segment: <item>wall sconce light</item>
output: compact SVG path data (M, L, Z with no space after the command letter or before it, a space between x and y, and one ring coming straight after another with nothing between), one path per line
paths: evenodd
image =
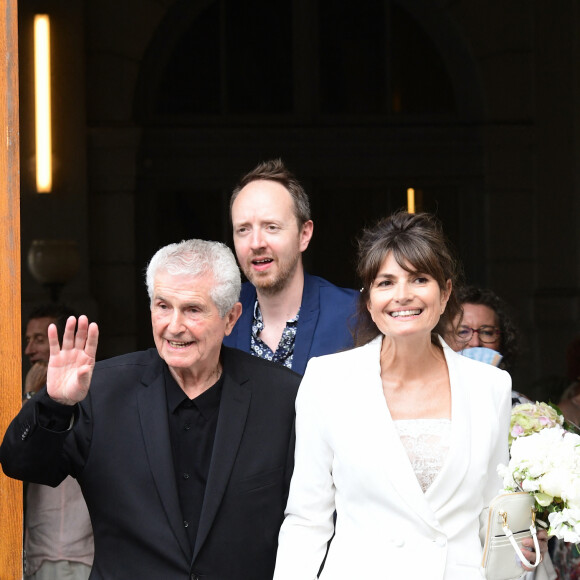
M413 214L415 213L415 190L412 188L408 188L407 191L407 209L408 213Z
M34 19L34 57L35 79L35 108L36 152L36 188L38 193L50 193L52 189L52 148L51 125L50 58L50 24L48 15L36 15Z
M33 277L49 290L52 302L58 302L61 290L65 284L75 277L80 267L80 255L77 242L73 240L52 240L48 239L42 240L32 240L28 253L28 268Z

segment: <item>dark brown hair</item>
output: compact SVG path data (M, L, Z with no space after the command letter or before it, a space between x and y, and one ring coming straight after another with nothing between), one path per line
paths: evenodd
M459 282L460 274L458 263L453 256L448 243L445 238L438 220L433 215L426 213L411 214L401 210L379 221L374 227L363 230L358 241L358 252L357 273L362 283L357 312L357 321L354 333L355 345L359 346L365 344L381 333L367 310L371 286L390 251L400 267L408 271L426 274L434 278L443 292L447 290L447 280L451 281L452 289L445 311L432 335L432 343L439 345L436 334L443 334L443 330L452 323L461 311L455 292L455 285Z
M484 289L473 286L465 286L458 291L457 296L462 308L464 304L484 305L493 310L498 322L500 334L500 351L502 355L502 359L500 367L511 372L514 368L520 350L519 341L519 333L510 313L509 307L499 296L489 289Z
M230 200L230 217L233 204L242 189L250 183L259 180L274 181L280 184L288 191L292 198L294 207L294 213L300 228L311 219L311 213L309 199L304 189L294 175L286 167L280 158L263 162L259 164L252 170L241 178L232 193Z
M28 317L28 321L41 318L49 318L54 319L57 330L59 340L61 343L67 321L70 316L78 317L77 313L67 305L59 303L45 303L37 306L31 311Z

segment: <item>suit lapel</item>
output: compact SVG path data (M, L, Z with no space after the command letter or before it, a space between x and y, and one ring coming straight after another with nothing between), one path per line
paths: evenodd
M374 385L368 395L373 398L366 405L374 413L375 421L369 421L374 431L369 439L377 445L375 454L382 472L390 481L402 501L407 504L410 513L415 513L431 527L438 527L436 514L455 493L461 485L468 467L468 451L471 437L469 426L468 398L467 389L462 388L460 374L455 363L455 354L444 344L444 348L451 385L452 409L451 443L448 455L440 472L426 492L423 493L389 410L383 395L380 377L380 351L382 336L368 345L370 357L359 368L369 369L369 375L361 380L361 384ZM386 453L384 446L385 441L390 442Z
M367 345L369 357L357 368L362 369L368 369L369 375L361 379L359 384L368 383L371 387L367 394L371 399L362 404L374 417L368 424L371 430L366 440L376 447L374 454L377 459L377 466L382 473L381 477L389 481L403 503L407 504L409 513L416 513L432 526L433 512L426 500L416 476L406 450L400 439L398 431L391 415L383 393L380 364L380 352L382 341L382 335Z
M304 272L304 286L294 348L293 370L299 374L304 374L314 338L314 334L320 313L319 294L319 285L313 277ZM251 331L253 320L255 302L257 297L255 287L248 283L243 286L241 297L242 307L242 315L236 324L232 333L232 339L224 342L228 345L250 353Z
M461 486L469 465L468 460L471 446L470 410L469 389L462 385L463 378L456 362L457 355L442 341L448 369L451 389L452 407L451 441L448 455L439 474L426 494L434 510L439 510L457 491Z
M397 429L391 417L381 388L379 392L383 401L376 400L376 410L383 409L380 423L378 423L374 440L378 442L383 455L381 459L383 469L386 476L399 496L402 503L406 503L409 511L418 513L422 518L429 522L433 521L432 512L426 500L410 461L406 450L402 443ZM387 442L387 448L385 451L385 442Z
M294 354L292 370L302 375L304 374L314 336L314 332L319 318L320 308L319 288L312 277L304 272L304 285L301 305L294 348Z
M254 311L254 306L256 299L256 291L254 286L249 283L244 285L240 299L242 303L242 313L233 330L234 338L233 344L226 341L228 345L237 348L246 352L250 352L251 336Z
M225 373L219 415L204 499L193 557L195 559L204 543L212 526L225 492L243 435L251 399L251 392L231 376L227 370L229 365L225 361L224 365ZM228 354L222 350L226 359Z
M163 372L163 363L160 359L158 364L148 369L143 378L144 388L139 389L137 397L143 437L151 471L168 520L176 539L187 558L191 557L191 549L183 524L183 519L179 502L177 487L174 476L174 469L167 414L167 404Z

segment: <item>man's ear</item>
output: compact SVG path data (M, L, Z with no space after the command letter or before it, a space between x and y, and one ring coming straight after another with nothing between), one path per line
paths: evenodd
M302 226L300 230L300 251L303 252L307 249L313 234L313 221L308 219Z
M225 316L226 320L225 335L226 336L230 335L237 321L241 315L242 311L242 305L240 302L236 302L232 308Z

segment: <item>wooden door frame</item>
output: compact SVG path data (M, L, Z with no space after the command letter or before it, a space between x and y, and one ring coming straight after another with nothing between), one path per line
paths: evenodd
M0 303L0 430L2 437L11 419L21 406L21 341L20 212L19 134L18 47L17 0L5 0L0 16L0 52L5 68L5 74L0 76ZM22 483L8 478L0 470L0 579L15 580L22 578Z

